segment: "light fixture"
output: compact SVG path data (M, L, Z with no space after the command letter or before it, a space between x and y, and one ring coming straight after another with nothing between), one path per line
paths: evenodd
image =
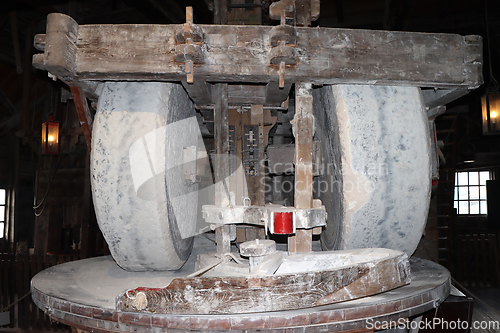
M489 135L490 134L500 134L500 94L496 89L492 91L487 91L486 94L481 97L482 110L483 128L483 134Z
M42 127L41 150L41 154L50 155L56 155L60 153L59 127L59 122L55 121L55 117L49 116L46 122L42 123Z
M500 92L498 91L499 85L493 75L491 56L489 33L489 28L487 4L487 0L485 2L485 14L486 30L487 46L489 66L490 85L486 90L486 94L481 97L482 111L483 133L485 135L496 134L500 134Z

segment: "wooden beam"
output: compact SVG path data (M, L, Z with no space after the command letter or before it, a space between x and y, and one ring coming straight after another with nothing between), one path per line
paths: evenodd
M227 101L228 95L228 87L227 83L219 83L214 85L213 94L213 98L215 102L214 115L215 132L214 137L216 154L215 159L215 204L219 206L225 206L230 204L228 194L230 169L225 156L228 156L229 150L229 113ZM224 225L215 229L217 248L217 254L230 253L230 225Z
M41 36L35 36L35 40L41 43L37 46L44 49L44 54L35 54L33 57L33 67L46 70L56 79L60 79L69 86L77 86L83 89L87 95L92 100L97 100L98 97L95 91L97 84L82 81L77 79L75 75L75 65L77 49L78 24L70 17L65 14L54 13L47 16L47 28L45 37Z
M482 71L482 41L480 36L462 36L451 34L438 34L321 28L315 29L296 27L298 59L296 67L286 69L286 83L297 82L306 79L314 84L349 84L409 85L425 87L452 88L461 87L476 88L483 82ZM38 66L56 74L57 69L65 69L59 75L68 75L60 79L81 82L85 80L136 80L181 81L185 75L183 65L175 62L175 34L184 30L182 25L90 25L77 27L78 38L76 43L68 42L69 33L51 30L47 32L46 50L41 60L37 58ZM279 76L279 66L271 65L268 56L272 47L268 41L272 34L272 27L260 26L241 26L199 25L205 35L206 48L204 52L206 63L196 65L196 80L216 82L253 82L264 83L275 81ZM49 40L54 40L52 34L57 34L60 47L56 49ZM139 40L141 47L137 47Z
M91 151L91 136L93 124L93 119L89 109L86 97L84 91L79 87L72 86L74 87L70 87L77 112L80 122L86 141L89 152Z
M250 112L250 125L258 125L258 133L255 133L256 137L256 141L258 144L258 151L254 153L259 161L258 170L258 174L252 176L247 178L247 184L249 191L249 193L252 197L252 204L258 206L263 206L266 204L265 199L265 169L260 162L265 160L265 147L267 146L266 137L264 136L265 126L264 128L265 121L264 117L265 113L262 105L252 105ZM269 114L269 109L265 111Z
M408 257L400 252L394 251L394 253L377 260L370 260L370 254L365 254L363 263L354 263L338 268L324 267L326 262L342 259L333 257L322 257L323 263L311 271L300 270L306 260L309 268L314 260L314 255L302 255L290 256L278 269L278 275L205 277L183 278L174 278L165 288L146 288L142 285L138 288L126 290L116 297L116 310L126 313L141 313L144 317L150 314L201 315L227 315L244 314L250 319L259 313L307 308L314 306L341 302L379 293L410 283L411 277ZM290 321L288 314L277 312L280 321L294 326L296 321ZM344 256L351 258L360 257L344 251ZM299 323L310 324L309 315ZM365 330L353 330L350 332L368 332ZM313 331L315 326L306 326ZM275 331L286 332L284 328ZM292 269L282 269L285 265ZM358 317L360 312L358 307L356 309ZM367 312L366 317L371 317Z
M297 208L307 209L313 207L313 181L312 158L314 127L312 85L309 83L297 83L295 89L295 97L296 103L294 120L293 121L295 141L295 167L294 206ZM297 229L295 236L290 236L288 242L289 252L312 252L312 229Z

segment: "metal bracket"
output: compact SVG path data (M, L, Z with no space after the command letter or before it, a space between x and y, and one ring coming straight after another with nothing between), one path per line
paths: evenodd
M317 227L321 227L326 225L327 215L326 210L324 206L306 209L277 205L255 206L243 206L221 207L213 205L204 205L202 208L203 217L207 223L213 224L215 228L227 224L251 224L255 225L268 226L271 233L274 233L274 217L275 213L293 213L293 233L297 228L304 229L311 229Z

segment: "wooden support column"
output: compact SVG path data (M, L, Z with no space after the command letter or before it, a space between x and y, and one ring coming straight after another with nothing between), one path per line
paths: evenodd
M214 85L213 93L214 111L214 121L215 131L214 135L217 158L216 159L215 173L216 191L216 205L223 205L222 199L228 196L230 187L229 180L229 163L223 163L229 161L222 156L229 154L229 127L228 92L228 83L219 83ZM225 225L215 230L217 247L217 253L221 254L230 252L230 225ZM214 0L214 24L218 24L223 25L227 23L227 0Z
M229 177L230 173L228 160L229 144L229 127L228 92L228 87L227 83L219 83L214 85L213 94L213 98L215 102L214 108L215 144L216 155L215 161L215 204L219 206L225 206L230 205L229 190L230 186L229 181ZM214 230L216 234L217 250L218 254L221 254L230 252L230 234L229 225L225 225Z
M266 144L268 144L264 142L264 111L262 105L252 105L250 112L250 124L258 125L258 131L256 140L258 144L258 151L256 156L258 159L258 174L251 177L247 177L247 182L253 205L261 206L265 206L265 188L263 185L263 181L265 181L265 170L261 162L265 159L264 149Z
M91 137L93 122L92 116L90 112L85 94L82 88L74 86L70 87L77 112L86 141L89 152L91 151Z
M293 121L295 140L295 188L294 203L295 207L305 209L312 208L313 204L313 190L312 154L313 144L314 126L312 84L308 83L296 83L295 90L295 116ZM289 237L288 242L289 252L308 252L312 251L312 229L297 229L295 235Z

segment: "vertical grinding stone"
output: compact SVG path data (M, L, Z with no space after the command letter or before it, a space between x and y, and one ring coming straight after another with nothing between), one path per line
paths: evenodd
M379 247L403 251L410 255L415 251L425 226L430 199L431 179L430 146L426 115L420 89L412 87L373 86L367 85L336 85L314 89L314 114L316 118L316 135L321 139L324 163L324 175L315 181L315 197L320 197L327 210L329 223L321 235L323 249L345 249Z
M175 124L187 121L196 116L193 104L180 84L152 82L109 82L104 85L98 104L93 131L92 152L92 172L91 177L94 205L99 226L109 246L112 255L118 265L127 270L135 271L180 269L189 256L192 248L192 237L182 237L181 230L190 230L190 225L196 223L197 199L197 186L186 187L182 173L182 160L184 148L198 144L196 129L184 126L181 132ZM176 209L175 205L177 197L182 197L182 209Z

